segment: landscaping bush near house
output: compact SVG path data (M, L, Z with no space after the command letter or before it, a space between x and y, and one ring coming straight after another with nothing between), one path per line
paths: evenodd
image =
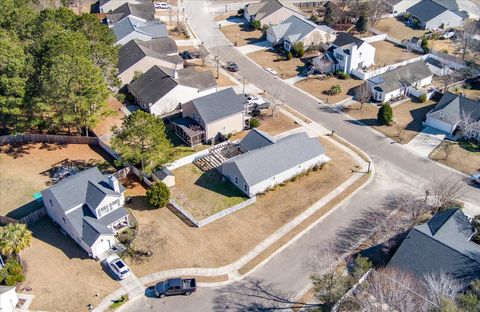
M292 53L289 51L287 54L286 58L288 59L286 60L291 60L293 57Z
M422 50L423 48L424 53L429 53L430 51L428 40L425 38L423 38L421 44Z
M237 15L241 16L244 15L244 10L245 9L241 8L237 11Z
M378 112L377 117L378 119L382 124L391 125L393 120L393 111L389 103L387 102L385 103L383 103Z
M305 50L303 42L298 42L294 44L292 48L293 52L294 53L296 57L300 58L304 56L305 52Z
M256 118L251 118L250 121L250 128L255 128L260 126L260 120Z
M253 20L251 23L251 27L256 30L262 29L261 28L261 22L258 20Z
M158 208L163 207L169 202L170 196L170 191L166 184L160 181L154 183L149 190L147 190L146 194L149 204L155 208Z
M478 244L480 244L480 215L478 215L473 218L472 223L473 226L476 231L476 232L472 237L472 241Z
M418 100L422 103L425 103L427 100L427 95L425 94L421 94L418 99L420 99Z
M0 283L9 286L14 286L18 283L23 282L25 279L22 266L19 261L17 261L14 257L10 257L5 263L4 267L0 268Z
M267 32L270 27L270 26L265 24L265 26L264 24L261 28L263 39L266 39Z
M110 309L113 310L117 309L118 308L122 305L129 300L128 294L124 294L126 295L122 295L119 299L114 300L112 304L110 305Z
M327 95L336 95L342 92L342 87L340 85L336 84L337 85L332 85L329 90L326 91Z
M350 78L350 75L346 73L341 71L337 71L336 75L339 79L346 80Z

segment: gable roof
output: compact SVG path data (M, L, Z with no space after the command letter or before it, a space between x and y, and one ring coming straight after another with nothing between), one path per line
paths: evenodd
M353 44L357 45L359 47L366 42L361 39L346 33L338 33L336 38L333 42L332 45L333 45L337 47L343 47L348 45Z
M117 66L120 74L147 56L162 60L169 62L173 64L179 64L183 63L183 59L177 55L167 55L153 49L146 47L149 45L144 43L143 41L134 39L135 40L131 40L119 49L118 62ZM154 43L150 45L154 48L161 48L161 44L154 44Z
M421 278L424 274L440 270L445 272L462 281L466 284L473 279L480 279L480 245L469 240L473 233L473 229L468 219L460 209L451 209L444 212L438 213L431 218L427 223L414 227L405 238L397 250L388 264L389 267L398 267L410 272Z
M449 118L445 120L454 123L456 123L461 120L468 116L469 117L474 120L480 120L480 102L472 100L463 96L447 92L442 97L433 110L428 113L431 114L440 111L444 112Z
M194 67L187 67L187 68L177 71L178 75L178 79L177 80L179 84L194 88L201 90L204 90L212 88L216 86L216 81L211 71L204 71L200 72L196 71Z
M408 12L422 21L427 22L446 11L447 11L447 8L431 0L422 0L416 4L406 10Z
M293 11L300 14L300 11L291 3L287 1L281 0L264 0L257 3L253 3L247 4L245 8L249 16L255 16L255 19L260 20L270 15L275 12L284 7Z
M192 100L192 103L195 108L204 122L206 124L243 112L245 109L244 105L246 101L245 97L236 94L232 87L224 90L220 91Z
M319 26L312 22L294 15L292 15L279 25L275 25L271 27L272 31L277 38L282 38L291 42L294 43L303 38L311 32L316 29L329 33L335 33L335 31L327 26L323 25Z
M397 68L380 75L370 78L369 81L382 89L386 93L399 89L406 86L409 86L420 80L428 77L432 75L432 73L428 67L425 62L420 60Z
M134 16L138 18L150 21L154 20L155 8L154 10L153 2L144 2L137 4L125 3L111 12L107 14L107 19L109 24L114 24L129 16Z
M149 21L144 22L137 19L130 17L128 17L123 19L111 27L118 41L129 35L129 34L133 32L137 32L143 34L152 38L164 38L168 37L167 28L165 24Z
M164 37L162 38L156 38L146 41L142 41L138 40L137 42L138 44L147 48L163 54L170 54L177 53L178 49L175 40L172 39L168 37Z
M271 178L285 171L325 153L324 149L317 138L309 138L305 132L293 134L278 140L274 144L270 144L260 148L255 149L235 157L223 163L222 166L233 164L239 171L246 183L251 186L263 181Z
M273 144L277 141L272 137L266 133L262 131L255 128L248 132L248 133L239 143L246 151L250 151Z

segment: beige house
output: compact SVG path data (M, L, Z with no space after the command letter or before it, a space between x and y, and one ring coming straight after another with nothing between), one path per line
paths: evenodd
M245 111L246 98L242 95L237 95L231 87L224 90L201 97L197 98L182 105L182 118L175 120L174 122L177 135L188 144L192 146L199 144L203 141L209 142L217 140L220 136L224 136L241 131L245 128L248 121Z
M304 15L290 2L283 0L264 0L257 3L250 3L245 6L244 11L244 17L249 24L254 20L259 20L262 25L276 25L281 23L289 18L290 16L295 15L304 19Z

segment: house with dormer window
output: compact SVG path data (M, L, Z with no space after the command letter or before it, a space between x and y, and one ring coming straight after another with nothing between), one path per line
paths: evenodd
M115 176L102 174L96 166L69 177L58 183L42 191L43 201L49 216L74 240L93 258L97 258L111 248L115 243L114 234L129 225L128 211L124 207L124 188Z

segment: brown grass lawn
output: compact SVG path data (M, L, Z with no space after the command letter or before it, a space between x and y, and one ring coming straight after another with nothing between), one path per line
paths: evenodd
M110 97L107 102L107 106L108 108L101 120L93 129L94 133L98 136L106 135L112 132L112 127L116 126L117 127L121 127L123 120L125 116L121 109L123 105L115 97Z
M480 100L480 88L479 90L471 89L467 89L460 87L453 87L448 90L451 92L459 94L463 94L464 96L473 100Z
M35 310L50 311L87 311L86 306L91 303L95 306L106 296L118 288L118 283L111 278L103 271L100 263L88 258L86 253L68 236L64 236L47 216L29 227L33 233L32 246L22 251L22 259L26 265L26 279L20 287L31 287L32 291L27 293L36 295L29 309Z
M480 145L469 144L462 142L449 142L443 141L429 156L430 158L455 169L463 172L467 174L471 174L480 169ZM448 146L448 157L446 154L447 144Z
M272 117L270 108L266 110L262 111L262 114L260 118L262 124L257 128L271 135L276 135L295 128L300 127L295 122L284 114L280 112L276 112L275 116Z
M220 211L240 203L247 199L232 183L227 180L223 181L223 176L215 170L204 173L193 164L189 164L173 171L176 180L176 184L171 190L171 196L184 208L199 220L203 219Z
M375 47L375 67L383 67L387 65L397 63L420 56L421 54L414 53L412 52L408 52L405 48L401 47L389 42L385 41L378 41L371 44Z
M242 24L234 24L236 25L221 26L221 30L224 34L229 40L232 44L237 43L237 46L243 46L249 44L251 44L262 41L263 33L259 30L252 30L249 26Z
M388 18L379 20L375 26L376 29L383 32L388 34L390 36L400 40L409 39L414 36L421 38L425 32L425 30L419 29L414 29L408 26L402 22L397 20L396 18Z
M273 51L262 50L257 52L249 53L248 56L256 63L261 66L265 68L272 68L278 72L278 76L283 79L286 79L294 77L299 74L305 65L305 61L309 58L293 58L290 60L283 59L279 54Z
M316 78L306 79L299 82L294 85L299 88L323 101L330 104L336 103L345 99L353 95L353 90L350 90L360 85L364 82L361 80L350 78L352 79L342 80L335 77L331 77L322 80ZM339 94L331 96L324 93L332 87L330 86L339 84L342 88L342 92Z
M214 222L202 228L189 227L168 209L164 208L153 210L145 210L145 190L138 184L127 188L127 196L133 196L131 207L140 227L147 225L158 229L158 237L163 239L165 243L148 261L140 264L129 263L137 276L141 277L152 272L181 267L216 267L225 265L235 261L287 222L291 220L315 202L323 197L348 178L355 164L351 157L329 141L322 138L321 141L332 160L323 169L300 178L295 181L259 197L256 203L248 207Z
M174 147L177 153L175 156L175 159L179 159L195 153L210 147L210 145L202 144L192 147L186 145L175 133L172 126L171 125L167 125L166 127L166 131L167 137L170 141Z
M400 143L405 144L409 142L423 129L422 120L426 113L432 109L437 104L430 100L425 103L417 103L412 101L408 101L394 107L393 108L393 112L395 125L390 126L380 125L377 119L378 108L374 105L370 104L365 104L363 110L360 110L359 104L354 104L351 108L346 110L347 114L369 126L371 126L384 134Z
M230 12L228 13L222 14L215 16L214 21L216 22L226 20L231 17L238 17L237 12Z
M217 86L222 87L226 87L235 86L235 83L225 74L220 71L219 70L218 80L217 77L217 71L215 67L211 64L205 64L205 66L196 66L196 70L199 71L206 71L210 70L216 80Z
M66 159L75 163L81 168L91 167L97 165L102 169L111 171L113 168L106 161L107 157L101 149L92 146L81 144L60 145L50 144L27 144L15 147L8 145L0 147L0 198L2 198L2 204L0 207L0 215L5 215L9 213L13 217L21 217L24 211L28 210L29 204L33 199L31 195L46 188L51 184L51 180L47 171L53 168L55 164L60 162ZM16 209L23 206L25 206L21 209Z
M451 55L461 58L463 57L461 50L461 46L450 39L440 40L429 40L429 46L436 51L442 52ZM468 53L465 58L470 61L474 62L478 64L479 60L480 54L479 52L474 52L472 53Z

